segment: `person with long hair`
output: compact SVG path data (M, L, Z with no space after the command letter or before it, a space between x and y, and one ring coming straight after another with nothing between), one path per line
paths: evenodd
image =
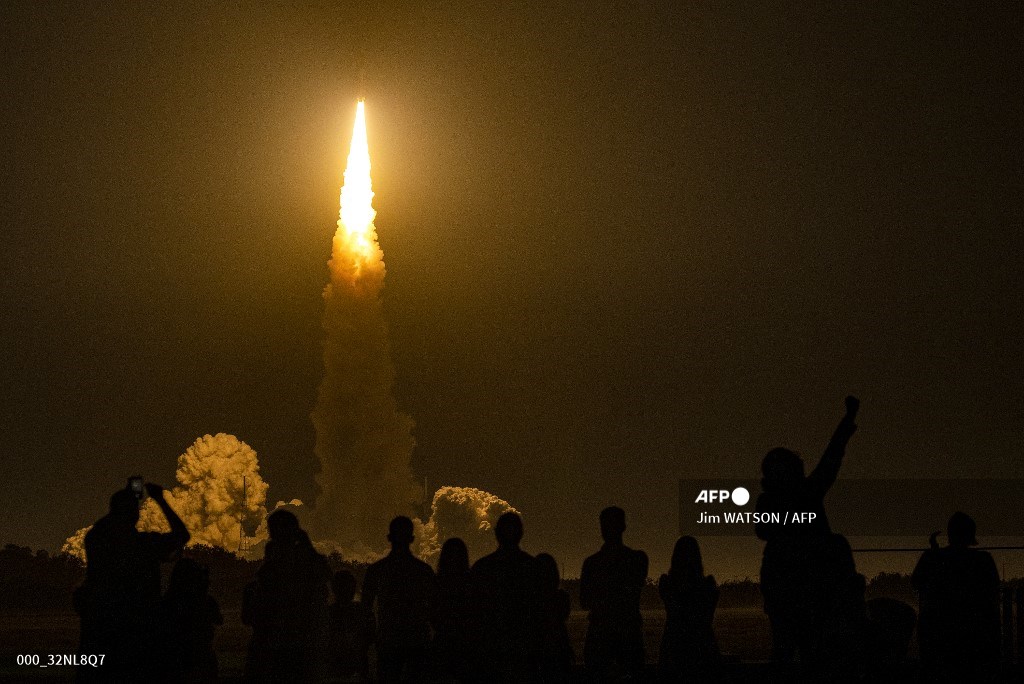
M833 535L823 500L838 476L849 440L857 429L856 419L860 403L854 396L845 399L845 412L816 466L805 476L805 461L794 451L781 447L770 450L762 460L762 491L757 500L756 511L764 516L755 526L756 535L765 542L760 575L760 584L773 641L773 662L787 668L799 659L802 668L810 672L819 667L822 654L822 622L828 618L829 595L837 583L848 579L849 574L842 540ZM813 514L807 524L784 524L796 514Z
M568 633L567 622L571 612L571 599L567 591L561 588L561 578L556 560L550 554L542 553L535 557L538 573L541 644L538 660L541 680L545 682L569 682L572 678L575 656Z
M659 674L663 681L717 681L719 672L720 655L712 624L719 597L719 589L713 576L705 575L700 547L693 536L682 536L675 544L668 573L661 575L658 586L659 592L666 609L666 621L661 644L659 660Z
M446 540L441 548L435 581L436 585L431 601L431 622L434 632L432 647L438 675L445 681L453 680L460 682L472 680L472 626L473 606L470 581L470 567L468 549L464 541L457 537Z

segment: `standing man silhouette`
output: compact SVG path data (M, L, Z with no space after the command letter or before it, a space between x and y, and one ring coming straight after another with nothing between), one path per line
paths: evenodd
M383 682L416 681L424 680L430 633L429 625L431 592L435 575L429 565L413 556L409 546L414 541L413 524L409 517L399 516L391 521L387 538L391 545L391 551L387 556L369 566L365 575L362 592L362 602L372 611L376 603L378 631L377 646L379 676Z
M480 652L477 657L479 681L498 682L525 682L536 681L538 677L538 654L540 634L538 569L535 559L519 547L523 534L523 521L517 513L506 512L496 522L494 531L499 545L496 551L478 560L471 569L472 590L477 604Z
M949 520L947 528L949 544L942 548L935 547L923 553L910 579L920 598L920 615L918 634L922 664L927 678L936 681L992 681L998 669L1000 628L999 621L999 575L993 559L988 552L972 548L977 544L975 520L963 512L955 512Z
M600 550L586 559L583 565L580 580L580 598L582 607L589 612L589 625L584 646L584 662L592 677L601 682L621 677L638 677L642 675L645 657L642 619L639 606L641 593L647 579L648 569L648 556L642 551L624 546L623 535L626 528L625 512L621 508L613 506L604 509L600 515L600 526L604 544Z
M327 606L328 584L331 575L327 559L316 550L294 514L286 510L276 510L267 517L267 526L270 538L265 546L264 561L256 573L256 580L247 587L242 606L242 620L253 627L246 664L246 681L263 683L292 682L316 683L323 679L325 667L324 661L327 632Z

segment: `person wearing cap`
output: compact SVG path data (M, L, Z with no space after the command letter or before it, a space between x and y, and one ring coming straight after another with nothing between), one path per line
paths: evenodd
M935 539L938 533L932 535L932 548L923 553L911 577L912 584L919 594L920 613L918 635L923 673L927 681L988 681L996 677L999 657L999 577L993 558L988 552L973 548L977 545L975 521L965 513L956 511L949 520L947 526L948 546L939 548Z

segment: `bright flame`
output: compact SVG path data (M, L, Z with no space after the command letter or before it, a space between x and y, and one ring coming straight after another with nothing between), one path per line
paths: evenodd
M365 262L374 258L379 249L376 243L376 235L373 223L376 213L372 206L373 193L371 187L370 164L365 118L365 103L361 99L357 105L357 111L340 200L340 217L336 239L342 238L348 252L357 258L356 269L360 268Z

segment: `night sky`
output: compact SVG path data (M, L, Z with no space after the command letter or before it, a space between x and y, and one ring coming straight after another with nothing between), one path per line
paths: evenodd
M598 545L597 512L615 502L629 513L628 543L644 547L661 568L678 533L676 480L685 477L756 476L763 453L782 443L816 459L852 391L864 402L843 475L854 477L1024 477L1024 375L1022 299L1022 17L1019 7L986 15L980 6L811 3L779 9L673 2L604 6L536 3L339 3L321 6L242 3L7 3L0 9L2 182L0 450L0 541L50 548L103 513L110 493L136 472L170 487L177 455L203 433L231 432L257 450L271 499L315 499L312 410L321 373L321 299L356 97L366 95L379 236L389 271L385 296L400 404L416 421L413 469L430 483L482 487L524 511L527 550L554 552L569 577Z

